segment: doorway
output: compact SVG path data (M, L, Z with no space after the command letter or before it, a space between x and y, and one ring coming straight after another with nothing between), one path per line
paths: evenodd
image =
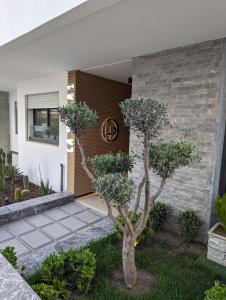
M129 149L129 132L123 123L123 118L119 107L119 103L127 98L131 98L131 85L104 78L79 71L72 71L76 73L69 72L69 79L74 78L76 102L84 102L97 112L98 116L97 124L92 128L81 138L87 158L90 158L96 155L109 152L115 153L121 151L128 153ZM74 160L74 191L75 197L80 197L94 192L89 179L83 170L81 164L81 156L77 145L75 145ZM71 79L69 84L72 84Z

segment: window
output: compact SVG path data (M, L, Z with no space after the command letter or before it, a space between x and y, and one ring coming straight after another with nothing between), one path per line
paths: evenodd
M59 94L57 93L49 93L45 94L41 94L31 95L27 96L27 107L28 139L32 141L48 143L53 144L59 144L59 114L57 110L59 99L58 100Z
M14 110L15 124L15 134L18 134L18 112L17 101L15 101L14 104Z

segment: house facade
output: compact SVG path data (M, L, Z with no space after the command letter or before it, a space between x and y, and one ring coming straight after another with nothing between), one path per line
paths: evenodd
M89 157L105 152L134 151L140 153L141 146L137 138L124 127L118 103L126 98L155 95L168 106L173 129L169 133L169 138L175 139L187 137L194 142L200 157L200 162L177 171L174 177L169 179L160 198L171 207L171 217L169 222L172 229L176 226L174 216L181 210L194 209L203 221L201 240L203 240L213 218L212 205L214 197L218 191L222 193L226 191L225 161L226 149L224 145L226 113L226 64L226 41L223 29L226 21L220 2L214 5L201 0L195 4L174 0L181 13L179 18L172 6L167 4L163 12L163 5L156 1L88 1L10 43L0 47L0 62L8 59L8 74L6 80L0 70L0 113L10 118L0 118L0 146L12 150L14 162L35 183L41 178L48 179L56 191L69 190L77 197L94 192L80 165L81 157L71 134L58 118L57 107L76 101L83 101L96 110L99 115L98 123L83 139L84 147ZM142 175L142 165L138 159L130 177L137 183ZM206 18L197 15L197 5L203 5ZM152 175L152 189L156 189L159 183L159 177ZM210 17L217 13L218 18L213 21L211 29L207 26ZM153 24L152 17L156 18L164 14L166 24L161 20ZM13 77L13 63L16 63L17 71ZM178 20L173 21L176 15Z

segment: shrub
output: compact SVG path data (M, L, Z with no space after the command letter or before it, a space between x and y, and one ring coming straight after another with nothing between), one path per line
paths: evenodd
M53 188L52 190L52 186L50 186L50 183L48 178L45 183L42 178L40 181L39 188L39 190L42 196L50 195L50 194L54 193Z
M226 285L220 284L220 282L216 281L214 287L213 287L209 290L206 292L206 296L204 300L225 300L226 298Z
M155 206L151 212L148 219L147 224L142 234L139 238L137 242L140 243L140 242L150 240L154 235L160 228L162 224L166 221L169 210L168 206L165 204L160 202L156 202ZM136 224L140 217L141 213L138 213L134 214L131 210L129 213L129 217L133 224ZM122 234L120 230L116 227L115 226L114 235L118 240L122 240ZM120 223L124 225L123 217L119 216L118 215L117 219Z
M134 158L128 154L121 152L116 153L118 154L108 153L100 155L97 155L91 159L91 163L95 176L98 177L106 174L113 173L122 173L127 174L127 173L132 171L134 163Z
M14 247L6 247L5 249L1 250L0 251L2 254L9 262L15 269L18 269L17 260L15 249Z
M226 230L226 192L221 198L218 194L215 198L214 203L214 208L220 220L220 221L223 225L225 230Z
M59 291L57 291L53 285L49 285L44 283L42 283L38 284L32 285L33 290L39 295L42 300L55 300L59 299L60 294Z
M57 254L50 254L44 261L40 269L34 274L30 276L27 280L30 284L35 285L42 283L53 287L59 292L59 296L64 298L68 293L69 295L69 290L77 289L81 292L86 292L90 289L91 283L95 276L96 266L96 261L95 256L89 249L85 249L75 250L72 249L66 252L62 251L61 253Z
M179 213L178 223L180 227L180 233L181 239L185 242L189 242L193 241L198 231L198 230L202 223L201 222L198 216L191 210L187 210Z

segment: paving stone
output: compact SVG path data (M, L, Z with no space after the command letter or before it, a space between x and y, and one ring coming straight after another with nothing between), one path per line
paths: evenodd
M87 207L80 205L74 202L75 203L72 203L65 205L61 207L60 208L60 209L69 214L75 214L84 210L88 208Z
M86 226L86 224L79 220L75 217L69 217L65 219L60 221L60 223L64 225L70 229L73 230L77 230L85 226Z
M82 212L76 215L76 217L77 217L81 220L88 223L92 223L100 219L101 219L101 217L96 215L95 215L89 211L86 211Z
M71 231L70 231L64 227L59 224L55 223L53 224L51 224L46 226L42 228L42 230L55 239L61 238L71 233Z
M28 221L38 227L42 227L53 222L54 221L45 216L41 214L40 214L38 215L37 215L27 218Z
M40 231L36 230L36 231L25 234L20 237L23 241L25 241L28 245L34 249L38 248L39 247L43 246L51 242L52 240L42 233Z
M6 230L7 229L1 228L0 229L0 242L2 242L8 239L13 238L13 235Z
M14 247L17 255L21 255L29 252L31 250L19 241L20 240L14 239L10 239L12 240L8 240L4 242L0 243L0 249L3 249L7 247Z
M6 227L14 233L14 234L19 235L33 230L36 229L25 221L24 220L20 220L20 221L13 222L8 224L6 224Z
M45 211L45 215L46 215L51 218L55 220L59 220L64 218L68 216L68 214L57 208L56 208L49 210Z

